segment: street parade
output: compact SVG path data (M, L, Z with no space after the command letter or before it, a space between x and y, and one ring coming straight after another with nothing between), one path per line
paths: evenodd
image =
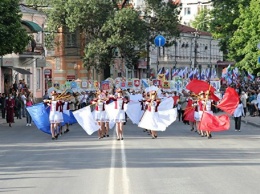
M52 140L56 140L64 134L69 132L69 126L76 123L89 135L97 132L97 139L108 138L110 130L115 128L116 134L116 140L124 140L124 126L129 122L135 124L154 139L158 138L158 132L164 132L174 121L182 122L195 132L202 137L212 138L212 133L224 131L230 129L230 116L234 116L236 124L236 130L240 132L241 118L245 114L241 98L234 85L227 86L222 96L220 92L220 80L216 79L211 81L194 79L185 79L179 76L175 76L173 80L166 80L164 74L159 74L157 78L153 80L139 79L126 80L123 78L118 78L114 80L110 78L102 82L89 81L89 89L80 88L76 82L66 83L63 91L53 88L49 89L43 103L39 103L26 108L35 124L38 129L51 135ZM224 70L222 78L228 78ZM69 107L77 107L71 109Z

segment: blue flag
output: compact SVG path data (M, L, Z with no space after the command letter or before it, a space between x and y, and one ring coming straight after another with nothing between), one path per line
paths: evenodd
M43 103L38 103L40 104L36 104L30 107L27 107L27 109L32 118L33 121L37 128L43 132L49 134L51 134L50 127L49 117L49 113L48 113L47 109Z

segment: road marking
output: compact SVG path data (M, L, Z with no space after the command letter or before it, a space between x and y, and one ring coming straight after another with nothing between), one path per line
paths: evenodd
M111 162L109 176L108 192L108 194L114 194L115 178L115 152L116 144L116 140L111 141L114 143L112 143L111 152ZM115 138L115 129L113 132L112 138Z
M125 150L124 141L121 141L121 151L122 167L122 175L123 189L124 193L123 191L124 194L129 194L129 179L127 173L127 164Z
M115 139L116 135L116 130L114 130L113 135L114 140L113 141L111 149L111 162L109 175L108 194L114 194L115 192L115 165L116 157L115 159L116 144L119 143L120 143L121 147L121 156L122 168L121 166L122 172L122 185L123 193L125 194L129 194L129 179L127 173L127 166L125 150L125 146L124 141L120 140L120 142L117 142L119 141Z

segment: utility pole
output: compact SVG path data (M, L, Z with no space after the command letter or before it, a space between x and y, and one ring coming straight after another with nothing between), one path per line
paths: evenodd
M199 32L197 30L194 32L191 33L194 35L194 68L197 68L197 64L198 66L197 61L197 57L198 51L197 53L197 48L198 44L197 46L197 40L199 36Z
M150 33L147 38L147 43L146 47L147 51L146 50L147 54L147 79L151 78L150 77L150 42L149 37L150 39Z

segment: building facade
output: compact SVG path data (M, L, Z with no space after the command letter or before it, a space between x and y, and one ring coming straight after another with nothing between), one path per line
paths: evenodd
M43 27L46 21L46 15L38 11L29 8L23 5L20 5L20 9L22 14L22 25L26 30L28 34L31 38L31 40L22 53L16 53L8 54L2 57L1 64L1 77L0 81L1 89L0 87L1 92L9 93L10 89L14 82L19 82L19 80L24 80L28 89L30 90L35 98L41 98L44 92L43 73L43 68L45 65L45 59L44 40Z
M174 39L175 43L172 47L165 47L157 48L154 46L152 47L150 55L151 57L151 62L150 67L155 75L162 66L166 69L172 69L179 68L181 69L186 67L191 68L195 68L206 69L208 68L215 69L219 75L221 71L221 66L218 66L218 61L223 61L223 54L220 50L219 44L218 46L219 41L212 38L211 34L207 32L198 31L195 29L188 26L180 25L179 24L180 36Z

